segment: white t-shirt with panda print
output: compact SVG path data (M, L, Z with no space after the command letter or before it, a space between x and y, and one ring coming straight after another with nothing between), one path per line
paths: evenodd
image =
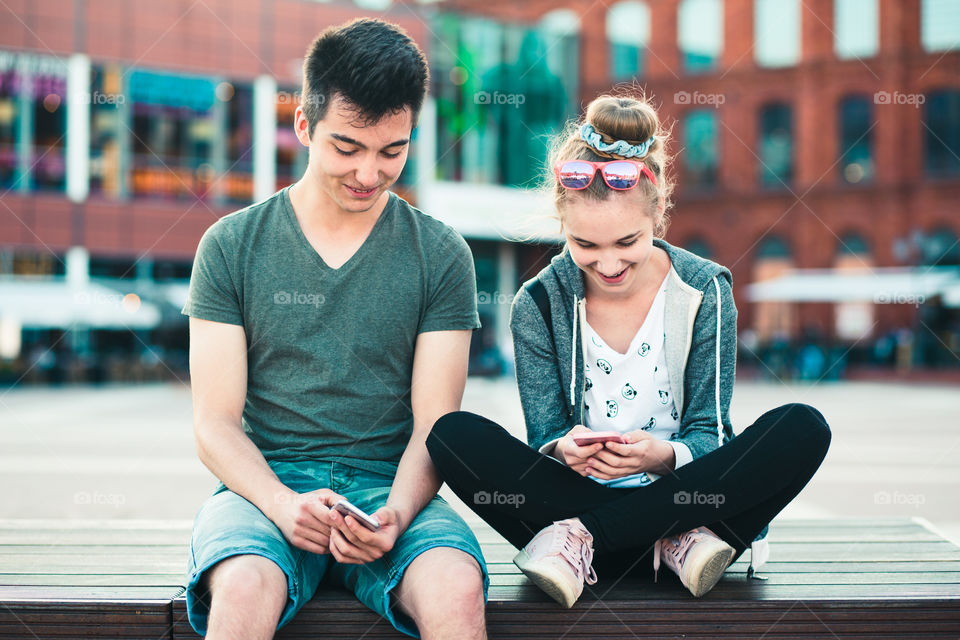
M626 353L621 354L608 345L584 319L583 345L585 364L585 426L596 431L614 430L623 433L642 429L659 439L668 441L674 448L677 468L693 459L687 446L675 441L680 427L679 413L674 403L666 362L664 323L665 295L668 273L657 293L645 320L633 339ZM621 488L644 486L660 477L653 473L640 473L612 480L593 479L608 486Z

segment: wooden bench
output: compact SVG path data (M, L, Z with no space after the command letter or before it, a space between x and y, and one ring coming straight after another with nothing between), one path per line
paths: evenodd
M524 578L510 562L515 551L487 526L472 521L484 548L492 578L487 616L490 638L645 638L946 638L960 638L960 548L935 533L920 519L776 520L771 527L772 559L760 572L768 581L747 580L745 560L736 562L713 591L701 599L692 598L669 571L661 572L660 584L630 579L586 594L571 610L561 609ZM183 590L191 522L0 520L0 638L151 638L197 638L187 622ZM277 638L404 638L342 590L325 586Z

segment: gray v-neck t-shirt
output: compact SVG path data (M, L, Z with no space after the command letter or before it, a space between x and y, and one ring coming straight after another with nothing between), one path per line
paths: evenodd
M355 254L338 269L329 268L303 235L285 188L270 198L220 219L202 236L194 263L187 301L182 311L185 315L244 327L247 343L247 392L242 421L244 430L268 460L334 460L374 472L393 474L412 432L411 381L415 342L421 332L479 328L473 259L465 240L450 227L418 211L393 193L372 230Z

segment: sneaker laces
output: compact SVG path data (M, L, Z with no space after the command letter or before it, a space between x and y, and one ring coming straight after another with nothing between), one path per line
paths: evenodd
M592 542L592 536L586 528L581 525L567 521L560 521L555 524L565 529L565 535L554 535L552 542L551 551L559 554L573 569L578 579L589 585L597 583L597 575L592 566L593 553Z
M678 575L687 554L694 544L707 538L713 534L704 527L685 532L675 536L660 539L655 542L653 556L653 565L655 573L655 583L657 580L662 555L668 566L676 571Z

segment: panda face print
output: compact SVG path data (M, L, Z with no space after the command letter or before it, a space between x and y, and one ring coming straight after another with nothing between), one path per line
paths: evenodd
M653 417L651 417L647 424L642 427L642 430L647 431L652 430L656 425L656 419Z
M637 396L637 392L628 382L621 388L621 393L624 398L628 400L633 400Z
M674 441L678 440L679 438L679 433L677 432L675 432L671 434L669 440Z
M651 348L648 343L644 342L640 346L638 350L638 354L643 357L649 354Z
M676 407L671 408L671 418L674 420L678 420L679 416Z
M602 348L603 347L603 343L599 341L597 337L595 336L591 336L591 340L595 346Z
M669 401L669 392L665 390L660 390L658 391L661 404L666 405Z
M613 418L617 416L619 412L619 408L617 402L612 400L606 400L606 417Z
M592 380L588 377L586 378L585 379L585 391L589 391L593 386Z
M603 359L598 359L596 362L597 366L605 373L609 375L613 370L612 365L607 361Z

